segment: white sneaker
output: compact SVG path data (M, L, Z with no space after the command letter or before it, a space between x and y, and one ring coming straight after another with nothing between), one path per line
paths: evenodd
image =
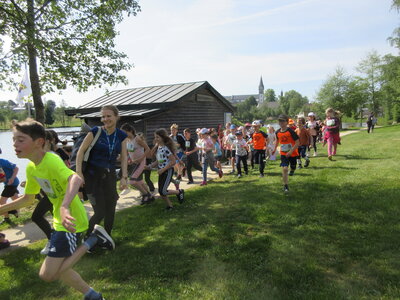
M314 152L313 156L316 157L318 155L317 152Z
M42 255L47 255L49 253L50 247L50 241L49 239L45 246L40 252Z

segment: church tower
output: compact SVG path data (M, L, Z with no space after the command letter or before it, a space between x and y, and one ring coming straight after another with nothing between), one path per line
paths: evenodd
M261 75L259 86L259 91L258 104L261 105L264 101L264 86L262 77Z

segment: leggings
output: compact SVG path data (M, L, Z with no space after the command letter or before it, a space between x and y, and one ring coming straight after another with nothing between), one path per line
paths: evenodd
M334 137L329 137L327 141L328 145L328 156L336 155L337 143L334 143L333 138Z
M41 192L38 196L39 200L39 202L33 212L31 218L34 223L45 233L46 237L50 240L52 231L53 231L50 224L46 219L45 217L44 217L46 213L50 211L52 213L53 209L53 205L52 204L45 193Z
M193 182L192 171L192 167L199 171L202 171L202 167L200 164L196 153L190 154L192 155L187 156L187 164L186 162L188 180L191 182Z
M247 156L247 155L242 156L236 155L236 166L238 174L239 175L241 175L241 162L243 162L244 170L247 175L248 173Z
M205 155L203 158L203 166L202 170L203 176L203 181L206 182L207 180L207 169L209 165L211 170L216 172L219 173L220 171L219 169L215 167L214 155L213 155L212 151L208 151L210 152L205 153Z
M167 196L168 192L168 186L170 185L174 170L173 168L169 168L169 169L160 175L159 174L158 185L159 194L162 196Z
M317 152L317 140L318 136L312 136L312 146L314 150L314 152Z
M258 163L259 165L259 170L260 174L264 175L265 161L264 163L265 155L265 150L254 150L255 159L255 163Z
M151 170L147 170L145 169L141 175L140 178L141 180L144 174L145 181L149 188L151 192L154 192L155 188L150 176L151 176ZM146 159L146 165L148 165L152 163L152 160L150 159Z

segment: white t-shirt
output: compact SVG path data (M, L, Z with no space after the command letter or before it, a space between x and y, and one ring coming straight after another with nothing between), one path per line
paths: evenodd
M166 167L170 162L169 157L172 153L167 146L159 146L157 150L157 154L156 155L158 163L158 168L161 169Z
M241 140L235 140L233 143L234 148L236 151L236 155L240 156L244 156L247 155L247 151L245 146L247 145L246 141L243 139Z

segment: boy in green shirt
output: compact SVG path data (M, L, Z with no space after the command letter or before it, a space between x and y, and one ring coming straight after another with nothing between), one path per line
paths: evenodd
M115 246L114 241L101 226L97 225L87 240L78 248L77 244L80 236L88 227L88 218L84 207L77 194L83 180L74 172L66 167L63 161L55 153L45 152L43 147L45 142L45 129L41 124L33 120L26 121L15 124L13 138L16 155L20 158L26 158L30 160L26 170L26 179L25 194L11 203L0 206L0 213L28 205L34 201L41 188L48 196L53 205L53 225L55 230L51 237L49 253L42 265L39 274L40 278L48 282L59 280L81 292L86 300L99 300L104 299L101 294L93 290L72 268L88 250L97 245L113 250Z

